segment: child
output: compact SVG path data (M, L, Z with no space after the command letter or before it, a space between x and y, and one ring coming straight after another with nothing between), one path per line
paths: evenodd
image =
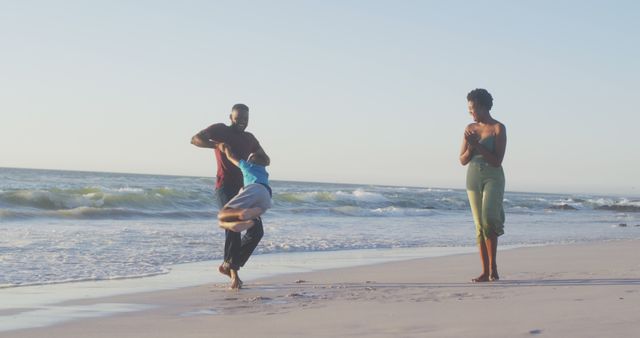
M250 228L254 225L254 220L265 212L271 207L271 202L272 192L268 182L268 174L265 167L269 165L269 158L260 153L251 153L246 161L242 159L237 158L226 144L222 143L218 145L220 151L224 152L229 160L240 169L243 175L244 185L240 192L227 203L218 214L219 224L221 228L236 232L241 232Z

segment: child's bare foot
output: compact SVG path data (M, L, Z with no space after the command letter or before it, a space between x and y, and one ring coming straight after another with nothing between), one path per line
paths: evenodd
M489 276L487 274L483 273L483 274L477 277L472 279L471 282L477 283L484 282L488 282L489 280Z
M264 210L258 207L256 207L252 208L244 209L240 214L238 218L240 220L251 220L256 218L265 212L264 211Z
M236 232L241 232L250 228L255 224L253 220L245 220L247 221L229 222L219 221L219 227L228 230Z
M223 262L218 268L218 271L222 274L227 276L231 278L230 268L227 262Z

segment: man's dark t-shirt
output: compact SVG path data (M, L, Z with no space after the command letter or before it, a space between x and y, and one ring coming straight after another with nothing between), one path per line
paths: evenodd
M251 153L257 151L260 147L258 140L250 132L240 132L224 124L214 124L202 131L202 136L215 142L221 142L227 144L238 158L246 160ZM216 147L215 152L217 163L217 169L216 190L224 185L225 190L231 192L235 195L243 186L243 175L239 168L229 161L224 153L220 152Z

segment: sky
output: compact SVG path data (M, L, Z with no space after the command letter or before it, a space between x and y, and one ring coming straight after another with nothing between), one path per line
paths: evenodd
M633 1L158 1L0 1L0 167L12 167L202 176L215 177L215 160L212 151L191 146L190 137L212 123L228 123L231 105L241 102L251 107L248 131L252 132L272 159L271 178L277 180L464 188L466 168L457 161L464 128L471 120L467 110L466 93L475 88L487 88L494 97L493 117L506 125L508 139L504 167L508 191L565 192L640 195L638 128L640 120L638 101L640 66L640 3Z

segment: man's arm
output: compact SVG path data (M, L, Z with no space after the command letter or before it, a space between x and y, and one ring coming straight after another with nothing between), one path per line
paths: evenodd
M209 139L204 138L201 134L202 133L197 133L199 134L194 135L191 140L191 144L201 148L216 148L217 144L213 141Z
M269 157L261 146L258 146L258 148L256 152L256 154L258 154L264 157L266 161L265 167L270 165L270 159Z
M219 130L219 124L214 124L194 135L191 140L191 144L192 144L198 147L205 148L216 148L219 142L214 141L213 139L219 139L219 137L214 137L214 134L216 134L216 129Z

